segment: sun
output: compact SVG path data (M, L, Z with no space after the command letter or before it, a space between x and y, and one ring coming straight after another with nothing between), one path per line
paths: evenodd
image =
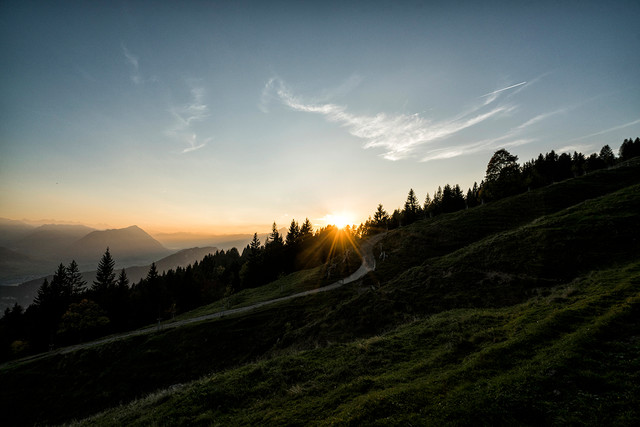
M344 213L339 213L326 215L325 220L328 225L333 225L340 229L342 229L349 225L353 224L353 215L342 212Z

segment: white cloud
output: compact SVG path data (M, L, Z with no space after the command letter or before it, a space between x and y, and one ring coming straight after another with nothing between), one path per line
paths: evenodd
M417 114L401 114L391 115L384 113L379 113L373 116L359 115L348 112L345 106L329 103L308 103L293 94L281 79L274 78L269 80L262 92L261 101L264 106L272 99L277 99L290 108L297 111L320 114L328 121L338 123L352 135L365 140L364 148L380 148L384 149L383 158L390 160L398 160L414 156L417 149L450 137L465 129L507 114L513 110L514 106L502 105L488 106L497 98L499 90L489 95L489 100L449 120L432 121ZM466 153L455 149L449 149L437 155L451 157Z
M196 123L203 121L209 116L209 111L208 106L204 103L205 91L203 87L192 85L190 89L190 99L188 103L170 107L169 111L175 120L173 126L165 132L168 135L180 141L187 146L181 153L188 153L202 148L213 139L208 137L202 142L199 143L199 138L194 129Z
M501 92L527 84L526 80L522 82L518 83L504 88L493 91L481 96L482 97L486 97L495 95Z
M190 146L186 148L181 152L183 153L187 153L198 150L206 146L207 143L212 140L212 138L208 138L203 142L199 144L197 143L197 139L198 139L196 134L192 134L186 141L189 145Z

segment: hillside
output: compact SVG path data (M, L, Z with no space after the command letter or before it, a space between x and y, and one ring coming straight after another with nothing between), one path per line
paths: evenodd
M377 246L378 268L359 282L336 290L263 307L245 313L113 341L104 345L1 366L1 404L10 424L57 423L107 410L83 424L218 424L222 425L345 424L415 425L426 424L631 424L640 417L640 238L640 166L631 166L601 171L476 208L421 221L387 234ZM30 410L32 402L38 402L38 411Z

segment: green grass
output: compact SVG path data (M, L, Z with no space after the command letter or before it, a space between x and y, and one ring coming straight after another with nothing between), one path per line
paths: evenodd
M234 294L227 298L182 314L183 315L176 316L175 320L187 319L215 313L231 309L249 306L261 302L288 296L298 293L319 288L327 284L323 274L322 265L315 268L295 272L280 278L266 285L255 288L246 289Z
M457 309L413 320L386 333L348 343L303 351L293 351L216 374L111 410L87 420L85 424L199 424L242 425L323 424L436 425L451 422L466 424L543 424L584 423L629 424L640 415L638 400L640 393L640 349L638 316L640 308L640 263L633 263L623 268L593 274L552 290L548 296L536 298L515 306L491 309Z
M105 345L3 367L0 371L0 406L8 424L60 423L105 411L83 424L282 425L366 424L395 425L485 424L606 424L629 425L640 417L640 305L640 172L638 166L602 172L470 210L423 221L390 233L381 246L392 256L360 282L329 292L274 304L245 313L109 343ZM319 286L320 270L309 270L285 277L265 287L242 291L228 302L233 308ZM216 304L188 313L185 318L211 313L225 307Z

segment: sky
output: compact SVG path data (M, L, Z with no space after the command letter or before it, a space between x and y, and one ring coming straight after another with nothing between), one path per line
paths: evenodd
M549 151L593 153L608 143L616 153L624 138L640 137L640 3L636 1L581 2L369 1L307 1L61 2L1 1L0 7L0 217L33 221L79 223L101 228L119 228L135 224L148 231L226 233L268 231L273 222L284 228L294 219L321 226L344 217L356 225L374 213L379 202L389 211L402 206L411 187L421 199L448 183L466 189L482 179L494 151L504 147L524 162Z

